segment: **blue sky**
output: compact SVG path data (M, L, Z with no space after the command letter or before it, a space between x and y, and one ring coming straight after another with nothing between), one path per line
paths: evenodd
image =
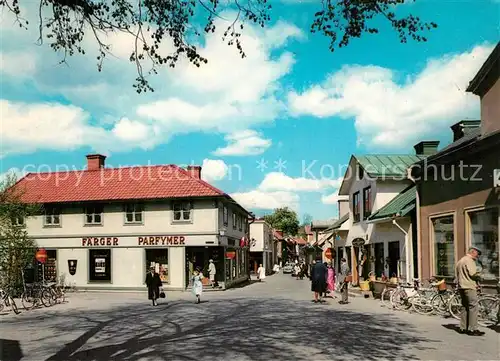
M422 140L440 140L443 147L451 140L450 126L463 118L479 119L479 101L464 90L499 38L500 4L495 0L453 1L420 0L399 7L398 12L410 12L439 25L427 35L428 42L400 44L396 34L379 18L380 33L353 40L348 47L329 52L327 39L308 30L317 6L313 1L273 1L272 21L265 30L246 28L243 44L248 57L239 60L236 49L223 44L217 37L205 39L202 52L210 62L198 70L182 62L175 70L164 69L152 81L156 93L139 95L133 91L134 67L126 61L131 49L131 40L123 35L106 39L112 44L114 57L105 62L103 72L97 72L94 59L76 56L59 66L60 57L48 48L35 45L37 36L35 27L25 31L12 26L12 18L3 16L1 26L1 78L2 155L0 173L38 169L43 171L70 168L83 169L86 154L96 152L107 153L109 165L176 164L203 164L202 176L260 215L280 206L292 206L302 216L307 213L318 219L334 217L337 212L335 192L351 154L378 153L413 153L413 145ZM89 38L88 54L96 54ZM26 17L34 10L27 8Z

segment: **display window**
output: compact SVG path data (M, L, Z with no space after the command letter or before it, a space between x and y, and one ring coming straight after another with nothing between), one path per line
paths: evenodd
M469 212L470 227L469 230L469 237L470 245L479 248L481 251L481 255L478 260L478 265L481 270L483 279L486 280L495 280L498 278L499 270L499 236L498 232L499 212L499 208L495 207L478 211Z
M89 250L89 281L104 282L111 282L111 249L100 249L96 250Z
M169 283L168 253L168 249L164 248L160 249L145 249L146 259L146 272L148 272L151 266L155 268L155 272L159 274L160 278L163 283Z
M439 217L431 219L432 225L432 230L434 250L433 254L434 262L434 272L436 276L449 277L455 277L455 248L454 225L454 218L453 214L448 216Z

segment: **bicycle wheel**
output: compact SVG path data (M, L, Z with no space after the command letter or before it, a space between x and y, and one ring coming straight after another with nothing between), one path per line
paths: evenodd
M403 289L399 289L392 293L391 298L391 303L393 307L394 308L398 310L404 311L408 311L412 306L410 299L407 295L405 290Z
M31 310L36 304L36 299L33 295L33 292L31 291L26 291L28 292L23 292L21 296L21 302L25 310Z
M448 305L450 297L450 295L446 294L437 294L433 296L431 300L431 304L435 313L441 316L447 316L449 313Z
M478 323L480 326L487 327L495 325L498 321L497 317L498 313L498 309L500 302L498 298L494 296L490 295L485 295L480 297L478 304Z
M53 299L52 295L49 291L49 290L44 288L44 289L41 290L41 300L42 304L46 307L49 307L53 305Z
M9 297L9 303L11 307L15 314L19 314L21 312L18 309L18 308L14 300L10 295Z
M390 288L385 288L382 292L380 302L383 307L392 308L390 301L392 293L394 292L394 289Z
M463 308L461 298L459 294L454 294L454 295L450 297L448 305L448 310L452 317L456 318L454 319L460 320L461 316L461 315L464 311L464 306Z
M417 313L423 315L429 315L433 313L434 309L432 305L431 299L420 294L416 294L418 295L415 295L410 298L410 302L412 306L412 309Z

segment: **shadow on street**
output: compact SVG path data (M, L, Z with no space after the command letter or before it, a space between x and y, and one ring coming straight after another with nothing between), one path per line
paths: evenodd
M305 301L301 302L279 299L258 299L243 298L230 300L215 300L197 305L184 301L175 301L155 307L148 305L125 305L111 310L82 312L76 310L54 315L34 313L20 319L5 320L13 324L20 322L42 325L50 330L51 336L37 341L41 349L52 349L53 355L46 361L73 360L212 360L314 360L353 359L373 360L386 359L416 359L409 349L419 349L421 343L437 342L418 334L417 330L392 316L353 312L348 309L338 310ZM81 336L66 344L55 341L59 337L76 329L81 331Z

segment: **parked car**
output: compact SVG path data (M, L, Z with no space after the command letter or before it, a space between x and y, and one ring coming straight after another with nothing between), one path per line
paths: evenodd
M285 274L289 274L293 273L294 267L294 265L289 263L287 263L282 269L283 273Z

